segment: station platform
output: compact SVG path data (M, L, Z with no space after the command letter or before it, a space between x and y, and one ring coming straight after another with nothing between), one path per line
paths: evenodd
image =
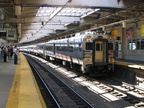
M132 84L139 88L144 89L144 62L140 61L128 60L116 59L115 64L115 69L114 76L118 78L122 81L127 83Z
M140 69L144 70L144 62L142 61L126 60L120 59L116 59L115 64L118 65L124 66L132 68Z
M33 75L30 67L27 61L22 53L20 53L19 56L18 64L16 66L13 59L9 59L6 63L1 60L0 61L0 99L0 108L46 108L46 105L45 105L40 92ZM143 62L139 62L127 60L123 60L119 59L120 60L116 60L115 64L119 65L128 66L133 66L133 68L136 64L138 67L136 68L139 68L144 69L144 64Z
M6 62L0 61L0 98L0 108L46 108L46 106L40 92L33 75L30 67L27 61L22 53L20 53L19 56L18 64L16 65L15 66L14 61L15 60L11 59Z

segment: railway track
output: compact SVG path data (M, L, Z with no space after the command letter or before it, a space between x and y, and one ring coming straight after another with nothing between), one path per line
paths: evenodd
M110 99L112 98L114 99L118 98L119 99L123 99L123 100L128 102L134 106L136 108L144 108L144 90L129 84L119 81L115 79L110 78L106 78L99 80L94 79L86 76L77 77L77 76L81 76L80 75L72 73L70 73L71 77L74 81L80 81L84 83L82 84L81 82L82 86L85 82L85 85L84 86L88 89L94 91L98 94L104 94L103 96ZM60 73L67 75L66 74L68 73L63 71L63 72Z
M32 68L32 69L36 75L35 74L37 81L38 79L38 84L40 87L41 92L44 98L46 104L48 108L94 108L91 104L80 95L64 82L60 79L44 66L39 62L27 56L26 57L30 64ZM64 97L66 98L63 98Z
M99 96L107 100L105 101L106 100L102 101L105 103L108 99L108 101L118 101L116 100L126 101L123 103L129 103L128 107L129 106L131 106L131 108L144 108L144 101L143 103L144 97L144 91L142 89L135 87L132 85L119 81L118 81L114 79L106 78L101 80L97 80L93 78L87 77L89 76L84 76L78 73L75 73L64 68L60 66L52 64L53 63L47 63L45 60L44 63L46 65L48 65L61 74L71 80L82 85L84 90L87 91L91 91L98 95ZM94 106L94 103L90 101L91 100L87 98L87 100L89 100ZM121 105L121 101L119 105L119 106L122 108L120 105ZM109 108L113 108L112 106ZM72 84L71 88L73 86Z
M95 79L85 76L80 76L82 77L78 79L79 78L75 77L80 75L74 75L73 78L78 78L76 79L80 81L81 80L85 81L85 84L87 81L86 87L92 90L95 90L98 94L101 93L108 93L110 94L109 97L111 95L117 98L122 99L128 102L134 106L134 107L139 108L144 108L144 90L137 87L133 85L128 84L124 82L119 81L115 79L108 77L110 78L98 79L100 80ZM91 86L95 86L94 88Z
M108 92L113 94L127 101L132 104L133 104L137 107L141 107L144 108L144 91L143 89L133 85L120 81L111 77L107 78L104 79L106 80L101 80L97 81L100 82L105 85L111 87L109 88L113 88L109 91ZM100 87L104 88L104 86L102 86ZM106 87L105 89L107 90ZM114 92L115 91L117 92Z

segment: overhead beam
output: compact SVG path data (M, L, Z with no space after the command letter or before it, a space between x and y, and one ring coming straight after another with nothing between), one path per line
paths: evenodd
M109 0L88 0L90 1L84 0L72 0L71 2L66 5L69 6L80 6L87 7L85 6L94 7L106 7L119 8L123 7L123 4L117 0L112 0L110 1L111 3L110 2L109 4ZM67 0L59 0L61 1L57 0L43 0L42 2L39 0L35 0L35 4L33 0L29 0L26 2L25 0L21 0L22 6L26 6L31 5L31 6L34 5L32 6L36 5L34 6L38 5L41 6L39 5L47 6L45 5L54 6L62 6L67 2L69 1Z
M42 28L41 29L43 30L54 29L54 30L59 29L68 29L63 25L48 25L50 24L46 25ZM41 26L42 25L38 25L34 26L29 26L29 29L27 26L21 27L22 31L23 29L32 30L36 30L40 28Z
M56 16L52 19L49 21L49 18L48 16L44 17L31 17L25 18L25 23L38 23L50 21L48 22L50 23L59 22L59 21L63 22L67 22L80 21L80 17L74 17L70 16L72 17L68 16Z
M37 31L35 30L24 30L23 28L22 33L28 33L26 34L34 33ZM47 33L51 33L55 31L52 29L48 29L46 30L40 30L40 32Z

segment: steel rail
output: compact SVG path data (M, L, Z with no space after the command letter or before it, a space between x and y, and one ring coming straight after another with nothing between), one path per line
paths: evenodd
M37 70L32 64L31 66L37 74L44 85L48 92L51 96L55 103L57 107L57 108L61 108L61 107L53 94L50 90L45 82ZM29 59L31 58L27 59L28 60L31 65L32 63Z
M68 85L54 74L53 73L53 72L41 64L35 60L33 59L36 63L44 69L45 69L58 80L62 83L68 88L70 89L68 90L70 90L75 94L88 106L90 107L88 108L96 108L93 106L84 98L78 93L75 91Z

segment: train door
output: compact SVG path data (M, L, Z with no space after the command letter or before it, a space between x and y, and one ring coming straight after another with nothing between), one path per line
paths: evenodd
M103 39L99 40L101 39L98 39L94 41L93 48L93 64L100 63L106 63L107 61L107 42L108 44L107 40Z

